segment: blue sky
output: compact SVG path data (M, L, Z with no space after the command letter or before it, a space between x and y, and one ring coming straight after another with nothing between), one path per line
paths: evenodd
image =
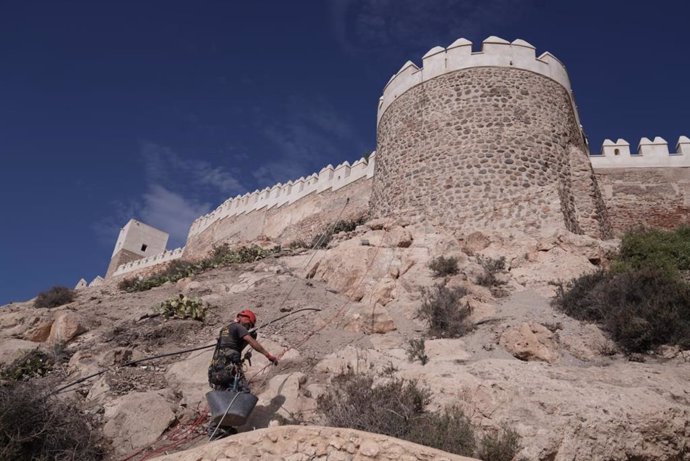
M643 136L661 136L674 145L679 135L690 135L690 2L661 0L654 2L621 1L497 0L128 1L119 2L3 0L0 4L0 144L0 304L24 300L55 284L72 286L80 279L104 274L120 227L132 216L171 233L169 248L183 245L191 220L232 196L308 174L330 163L351 162L375 148L376 103L386 82L408 59L419 64L424 53L435 45L447 46L460 36L474 41L477 51L481 40L492 34L511 41L519 37L558 57L568 68L582 120L594 151L605 138L623 138L634 144Z

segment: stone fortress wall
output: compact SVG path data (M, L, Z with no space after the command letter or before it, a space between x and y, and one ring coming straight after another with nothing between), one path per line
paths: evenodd
M508 42L496 37L490 37L483 42L482 51L473 53L471 41L460 39L446 49L434 47L424 56L422 69L409 62L388 82L379 105L377 140L377 160L371 206L374 217L403 216L426 219L458 232L519 228L528 232L561 228L602 238L610 237L609 221L588 158L588 151L580 125L567 74L562 64L548 52L536 58L535 47L522 40Z
M118 262L112 259L108 277L146 273L162 263L181 258L194 260L205 256L216 244L249 242L264 239L283 244L298 239L307 241L337 219L354 219L368 213L373 216L409 216L422 218L459 232L519 228L528 232L563 228L604 238L636 225L671 227L690 222L690 139L682 135L671 153L664 138L642 138L635 154L625 140L605 141L599 154L590 154L582 132L566 69L552 54L544 53L537 57L533 46L522 40L510 42L489 36L479 52L472 52L472 43L461 38L447 48L434 47L423 57L421 69L409 61L389 80L379 101L377 150L366 160L326 167L312 175L228 199L211 213L200 217L192 224L185 247L141 258L121 248Z
M376 153L372 153L368 160L363 158L350 165L347 161L334 167L330 165L326 166L317 173L283 184L279 183L271 187L249 193L229 199L210 213L195 220L190 229L188 239L202 232L215 222L224 218L240 215L264 208L269 209L293 203L313 193L320 193L327 190L334 191L346 186L361 178L373 176L375 157Z
M670 152L666 140L660 137L652 139L642 138L635 153L631 152L630 145L625 139L619 139L615 142L607 139L602 145L601 152L590 157L615 233L619 235L627 229L641 225L665 228L672 228L684 223L690 225L690 138L681 135L676 144L674 152Z
M134 260L118 265L108 276L132 275L163 263L182 258L189 259L198 259L204 256L217 244L246 242L265 237L281 243L299 239L308 240L335 219L355 219L367 213L376 156L375 151L366 159L362 158L351 165L347 161L334 167L330 164L314 174L268 188L228 199L213 211L195 220L190 229L185 247Z

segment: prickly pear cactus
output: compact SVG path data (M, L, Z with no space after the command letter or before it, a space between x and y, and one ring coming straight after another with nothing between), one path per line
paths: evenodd
M162 302L156 311L166 318L191 319L200 321L204 320L206 314L207 308L201 300L192 298L189 298L182 294L177 297L171 298Z

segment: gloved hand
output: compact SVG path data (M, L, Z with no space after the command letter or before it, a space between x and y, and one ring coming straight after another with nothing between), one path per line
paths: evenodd
M270 353L266 355L266 357L269 361L275 365L279 364L278 363L278 358Z

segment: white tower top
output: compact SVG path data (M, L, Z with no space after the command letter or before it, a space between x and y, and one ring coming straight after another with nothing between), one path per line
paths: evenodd
M146 257L162 253L165 251L169 235L164 232L149 225L140 222L134 219L130 219L128 223L121 229L112 255L113 256L123 249L144 257Z

